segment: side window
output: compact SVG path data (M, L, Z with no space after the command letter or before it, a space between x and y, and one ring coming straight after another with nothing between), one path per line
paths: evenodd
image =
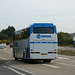
M26 28L28 29L19 30L21 31L16 32L13 39L15 40L13 41L18 40L19 40L27 38L30 36L30 28Z

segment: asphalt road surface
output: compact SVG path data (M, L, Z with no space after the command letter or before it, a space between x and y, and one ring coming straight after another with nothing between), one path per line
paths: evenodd
M50 63L45 63L38 61L40 62L33 62L35 63L29 62L30 63L25 63L21 60L15 61L13 57L12 56L12 47L11 49L8 45L7 48L4 49L0 49L0 75L75 75L75 57L74 56L70 56L58 55L58 56L57 60L54 60Z

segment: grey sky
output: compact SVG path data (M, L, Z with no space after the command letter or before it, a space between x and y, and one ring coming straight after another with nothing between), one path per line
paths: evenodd
M34 23L39 22L43 22L41 23L45 22L48 23L46 22L54 23L57 27L58 32L62 31L65 32L74 33L75 31L75 0L0 0L0 30L7 28L9 25L12 26L14 26L16 29L17 30L24 28Z

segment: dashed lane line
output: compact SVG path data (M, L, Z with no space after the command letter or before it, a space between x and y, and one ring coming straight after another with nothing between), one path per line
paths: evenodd
M33 75L38 75L36 74L35 74L26 70L16 67L12 65L10 65L10 66L19 70L21 70L25 72L29 73Z
M11 67L18 69L31 74L33 75L37 75L33 73L20 68L16 67L12 65L9 65L12 67L3 66L10 69L16 72L18 71L13 70ZM0 56L1 59L7 60L9 60L5 58ZM5 63L10 63L10 61L9 61ZM22 73L21 75L23 75Z
M58 59L69 60L71 60L69 58L59 57L58 58Z
M56 62L58 64L64 65L68 66L75 67L75 65L68 64L64 63Z
M62 60L65 61L74 62L75 64L75 60L68 58L62 57L58 57L57 61L58 60Z
M43 65L45 66L55 68L60 68L62 67L52 65L44 64Z
M4 67L9 69L14 72L20 75L27 75L25 74L20 72L10 67L4 66Z

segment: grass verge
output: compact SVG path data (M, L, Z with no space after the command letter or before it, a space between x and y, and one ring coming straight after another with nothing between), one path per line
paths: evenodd
M74 47L74 45L73 44L69 45L58 45L60 46L64 47L62 46L69 47Z
M75 51L69 50L58 50L58 54L65 55L75 56Z

